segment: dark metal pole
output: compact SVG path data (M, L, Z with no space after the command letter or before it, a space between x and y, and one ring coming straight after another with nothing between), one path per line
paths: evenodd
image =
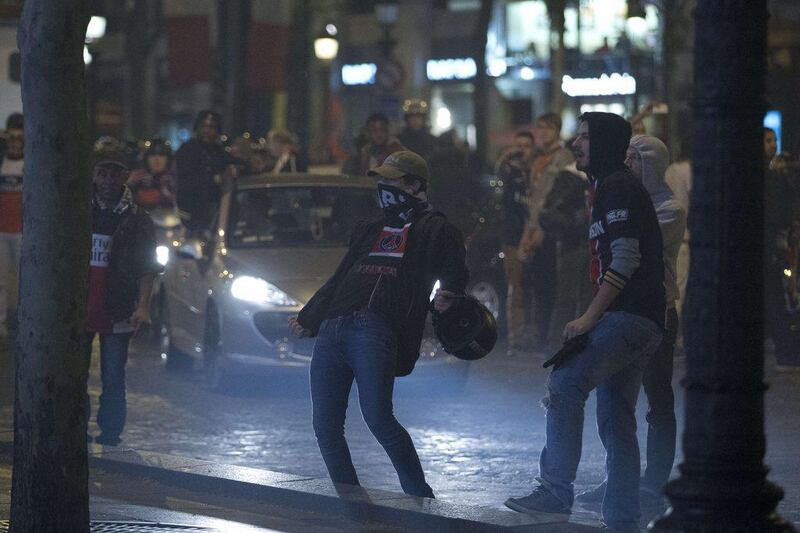
M656 531L751 532L793 531L774 511L784 492L766 479L768 470L762 462L765 455L762 310L763 190L762 120L764 113L765 61L767 21L766 0L699 0L695 12L695 58L694 137L696 141L693 162L692 214L689 223L692 237L691 262L684 327L687 348L686 417L683 436L684 462L679 466L681 477L669 483L666 492L673 507L650 526Z

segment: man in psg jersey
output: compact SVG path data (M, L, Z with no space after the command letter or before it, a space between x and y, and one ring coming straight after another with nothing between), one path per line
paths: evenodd
M624 164L631 135L631 125L621 117L610 113L591 112L581 115L578 135L573 144L578 169L590 175L593 196L589 237L592 254L591 274L594 285L594 298L585 313L565 326L564 336L567 341L584 335L582 345L571 357L556 365L548 380L546 397L542 402L546 411L546 442L539 459L538 484L528 496L506 500L506 506L521 512L570 513L574 497L574 483L581 454L585 401L592 390L597 388L597 428L606 451L606 488L602 506L602 518L608 528L615 531L638 531L640 464L635 411L644 366L661 342L665 312L664 269L662 255L662 238L654 207L645 188Z
M383 215L380 219L357 225L351 237L348 251L334 274L295 317L288 319L294 334L299 337L316 336L310 371L314 429L320 450L332 481L336 483L359 485L344 433L344 425L349 393L355 378L363 418L392 461L404 492L413 496L434 497L409 434L394 417L392 396L395 377L410 374L418 357L423 331L430 304L429 297L437 280L442 284L433 302L437 311L444 311L452 305L454 296L463 294L468 280L463 240L457 229L445 220L445 216L428 208L426 193L430 170L423 158L409 150L389 154L382 165L367 172L377 179L377 196Z

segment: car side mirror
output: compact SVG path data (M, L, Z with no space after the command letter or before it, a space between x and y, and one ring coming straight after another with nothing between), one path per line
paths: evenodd
M188 239L182 244L178 248L176 252L180 258L198 260L203 259L203 248L199 239Z

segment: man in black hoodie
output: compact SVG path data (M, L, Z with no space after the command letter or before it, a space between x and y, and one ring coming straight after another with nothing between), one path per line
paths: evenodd
M594 298L584 314L566 325L563 336L568 340L584 335L585 344L571 357L556 365L548 380L548 395L542 402L546 409L546 443L540 457L538 485L529 496L507 499L506 506L518 511L569 513L574 499L574 481L580 459L585 402L592 389L597 389L597 427L606 451L607 487L602 507L603 522L614 531L638 531L640 462L636 429L635 408L645 362L658 346L662 337L665 302L663 279L662 241L655 211L644 186L629 172L624 163L631 136L631 125L618 115L607 113L585 113L580 118L578 135L573 145L578 169L591 176L593 194L592 215L589 235L592 254L591 274L594 285Z
M428 207L426 193L430 170L423 158L411 151L399 151L388 156L382 164L368 173L377 179L377 197L384 217L355 227L348 251L334 274L289 323L297 337L317 336L310 367L310 381L314 429L322 456L333 483L359 485L344 433L344 425L349 393L355 378L363 418L392 461L404 492L413 496L433 497L432 489L427 483L411 437L394 417L392 397L395 377L410 374L419 355L421 339L430 304L429 297L437 279L441 286L434 300L436 310L442 312L452 305L454 296L463 294L469 275L464 263L465 251L460 233L441 213L432 213Z

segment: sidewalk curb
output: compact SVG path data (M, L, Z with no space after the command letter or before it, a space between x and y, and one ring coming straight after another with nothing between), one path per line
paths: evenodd
M174 487L233 500L244 499L251 505L256 501L306 511L395 526L399 528L417 531L458 532L549 532L558 533L595 531L599 528L582 523L566 522L569 517L544 513L531 515L485 507L467 506L392 492L343 485L335 486L327 479L314 478L251 468L221 464L182 457L94 445L89 446L89 467L128 476L147 479ZM9 453L13 452L13 444L0 432L0 452ZM573 520L582 518L573 515Z

